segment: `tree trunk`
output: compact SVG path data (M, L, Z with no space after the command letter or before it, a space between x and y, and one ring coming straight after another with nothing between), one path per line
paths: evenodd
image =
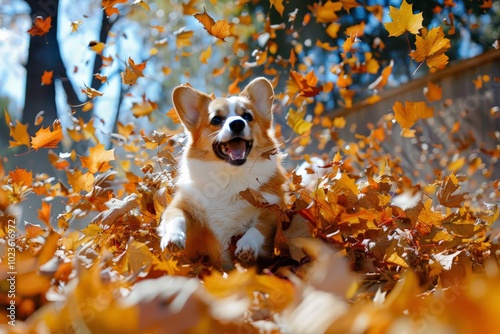
M52 26L47 34L40 36L31 36L30 40L28 60L26 66L27 73L26 82L26 94L22 122L33 124L35 117L40 111L44 111L44 119L41 125L45 127L50 125L57 117L55 85L53 84L41 86L41 77L45 71L53 71L53 80L60 79L66 93L69 104L75 105L80 104L78 97L67 77L67 72L61 57L59 45L57 40L58 18L58 12L59 0L29 0L27 2L31 9L31 17L41 16L45 18L51 15L52 19ZM33 126L30 131L34 131Z

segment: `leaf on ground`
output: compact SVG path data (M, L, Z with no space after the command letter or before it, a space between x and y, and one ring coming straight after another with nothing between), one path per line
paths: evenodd
M447 207L453 208L453 207L457 208L462 206L462 202L464 201L464 197L468 193L462 193L454 194L456 190L458 190L460 186L459 183L459 179L452 173L443 180L441 185L437 193L437 198L440 204Z
M89 148L89 156L81 156L80 159L82 163L82 166L87 168L91 173L102 172L106 171L113 167L108 162L115 160L114 152L114 148L109 150L105 150L104 144L97 144L96 146Z
M121 200L113 198L105 203L107 210L101 211L92 221L92 223L99 223L102 225L113 225L118 219L122 217L130 211L134 209L139 207L138 195L134 193L127 196Z
M403 0L401 5L399 9L390 5L389 15L393 21L391 22L384 23L385 28L389 33L389 37L394 36L396 37L401 35L407 31L413 34L418 34L419 30L424 27L422 26L423 18L423 14L421 13L413 14L412 5L407 3L406 0Z

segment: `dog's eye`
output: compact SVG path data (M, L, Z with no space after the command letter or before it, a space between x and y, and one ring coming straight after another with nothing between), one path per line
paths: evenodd
M243 113L241 117L245 120L247 121L251 121L253 120L253 116L250 113L246 112L244 113Z
M211 120L210 124L211 123L213 125L217 125L221 124L223 120L222 117L218 116L214 116Z

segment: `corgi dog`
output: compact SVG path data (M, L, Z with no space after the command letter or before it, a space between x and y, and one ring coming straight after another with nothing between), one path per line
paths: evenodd
M160 244L164 252L175 254L181 253L193 261L203 258L213 264L227 268L233 265L229 248L232 236L242 236L236 243L235 257L243 262L252 263L258 258L268 258L273 254L276 225L276 213L266 206L257 208L241 196L240 192L250 189L258 191L269 204L283 205L286 179L281 162L282 156L279 152L279 144L274 134L272 107L275 93L271 84L266 78L257 78L250 82L239 95L226 98L215 98L186 85L176 87L172 94L173 104L187 135L187 141L180 160L178 177L175 182L176 188L173 199L162 214L158 229L161 240Z

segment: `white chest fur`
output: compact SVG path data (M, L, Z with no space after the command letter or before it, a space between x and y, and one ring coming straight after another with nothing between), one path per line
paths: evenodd
M196 207L204 209L208 225L223 246L228 244L230 238L234 235L243 234L254 225L260 213L260 209L254 206L240 196L239 193L249 188L258 189L274 175L277 167L275 159L257 162L248 162L242 166L233 166L221 161L205 161L190 159L188 164L184 160L181 167L182 173L177 182L178 189L188 194L193 204L193 209ZM271 203L275 203L279 200L275 195L264 193L263 196Z

